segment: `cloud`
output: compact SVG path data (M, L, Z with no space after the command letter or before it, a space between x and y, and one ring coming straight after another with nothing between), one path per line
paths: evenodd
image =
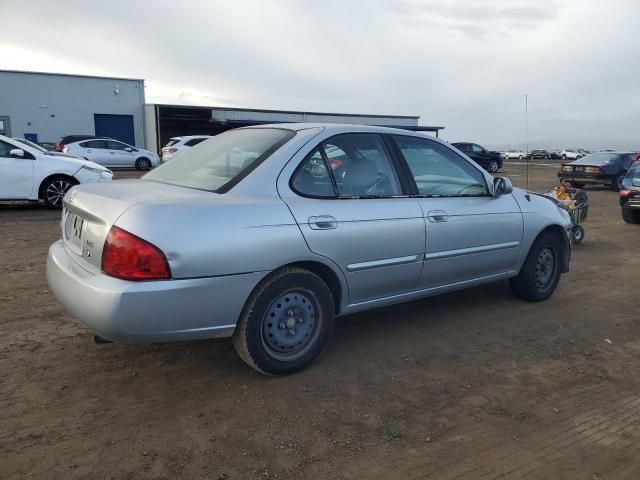
M3 0L3 36L0 40L0 68L59 71L145 78L147 100L153 102L360 113L421 115L423 124L444 124L446 139L494 143L524 141L524 94L529 94L530 138L595 137L640 139L640 108L637 81L640 75L636 20L640 15L640 3L635 0L616 0L607 4L577 0L323 0L279 0L268 2L253 0L193 0L187 8L177 8L173 1L138 2L127 0L88 3L80 0L32 1Z

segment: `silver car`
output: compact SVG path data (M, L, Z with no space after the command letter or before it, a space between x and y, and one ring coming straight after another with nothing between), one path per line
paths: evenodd
M546 197L513 188L507 178L494 178L456 149L436 139L408 131L366 126L310 124L283 124L236 129L211 138L137 180L75 186L66 194L61 225L63 238L50 246L47 268L49 285L61 303L100 337L121 342L157 342L230 336L241 359L256 369L272 376L301 370L319 355L332 329L334 317L509 278L515 295L530 301L546 300L555 290L562 272L569 271L570 251L568 214Z

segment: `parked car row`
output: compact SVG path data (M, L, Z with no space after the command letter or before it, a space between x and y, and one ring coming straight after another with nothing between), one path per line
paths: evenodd
M558 159L567 160L567 159L572 160L581 158L591 152L580 149L565 149L560 152L551 150L539 149L535 149L527 153L521 150L509 150L502 153L502 159L516 159L520 160L529 159L541 159L554 160Z

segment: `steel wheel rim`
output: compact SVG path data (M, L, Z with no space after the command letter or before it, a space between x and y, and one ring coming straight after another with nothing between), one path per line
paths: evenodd
M535 282L538 289L545 290L550 284L553 278L556 268L556 256L554 251L551 247L546 247L540 251L536 261L535 276Z
M305 354L310 348L319 332L320 317L318 304L309 293L299 290L291 290L278 296L266 309L262 319L262 342L265 349L271 357L280 360L293 360Z
M47 201L52 205L56 206L61 206L63 197L66 193L72 186L70 182L63 180L56 180L49 185L45 193Z

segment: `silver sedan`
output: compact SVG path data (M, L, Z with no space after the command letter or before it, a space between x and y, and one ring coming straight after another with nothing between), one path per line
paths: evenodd
M543 301L555 292L561 273L568 271L571 251L567 233L571 223L567 213L546 197L513 188L507 178L494 178L458 150L429 136L388 128L346 125L286 124L235 129L202 142L171 162L158 167L140 179L76 186L65 197L61 225L63 238L50 247L47 268L49 285L61 303L100 337L121 342L158 342L230 336L241 359L256 369L272 376L301 370L321 353L337 316L510 278L514 295L530 301Z

